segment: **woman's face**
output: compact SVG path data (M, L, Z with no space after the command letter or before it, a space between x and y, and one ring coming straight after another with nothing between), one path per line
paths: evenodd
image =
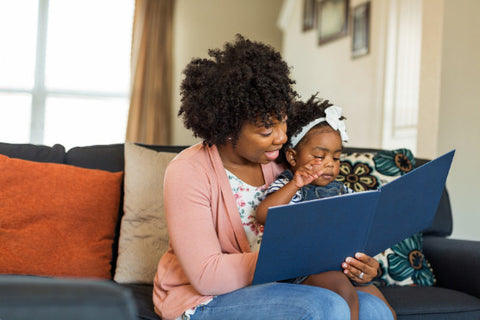
M233 149L234 153L245 161L258 164L258 163L265 164L276 159L279 155L280 150L287 139L286 132L287 128L286 123L287 117L285 116L281 121L273 119L271 126L266 126L259 121L259 120L254 124L247 122L243 125L239 135L239 137Z

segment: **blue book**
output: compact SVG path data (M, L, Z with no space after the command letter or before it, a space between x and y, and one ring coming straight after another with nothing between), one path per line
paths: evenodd
M417 168L374 191L368 191L273 207L269 208L252 285L282 280L334 270L341 270L341 264L347 256L352 256L357 252L362 252L370 256L374 256L410 236L427 228L432 224L445 184L455 151L454 150Z

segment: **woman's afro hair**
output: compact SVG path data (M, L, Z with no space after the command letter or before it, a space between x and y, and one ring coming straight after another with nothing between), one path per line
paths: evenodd
M237 34L235 43L225 43L223 50L217 49L209 50L209 59L194 58L187 66L184 71L185 77L181 85L181 105L178 115L182 117L186 128L191 129L196 137L202 138L207 145L221 145L226 143L227 138L231 137L235 143L238 138L242 125L246 122L257 123L258 120L268 126L274 118L281 120L288 112L297 95L291 86L295 83L290 78L290 70L277 51L268 45L251 41Z

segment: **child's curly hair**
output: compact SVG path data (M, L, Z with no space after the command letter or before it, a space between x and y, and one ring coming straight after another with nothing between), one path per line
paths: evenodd
M325 110L332 105L329 101L318 98L318 93L311 96L306 102L300 101L295 101L287 114L288 118L287 123L287 142L283 145L281 155L278 159L278 162L288 164L285 158L285 152L291 147L291 138L301 131L303 127L304 127L314 120L322 117L326 117ZM324 121L311 128L317 128L330 125ZM339 120L347 119L343 115ZM297 145L301 145L301 141L300 143Z
M201 137L207 145L224 145L229 136L236 142L243 124L247 121L255 124L259 118L265 125L270 125L273 117L281 120L288 112L297 95L291 86L295 83L290 77L290 70L277 51L268 45L251 41L238 34L234 43L226 43L223 49L209 50L210 59L195 58L189 63L184 71L185 77L181 85L181 105L178 115L183 117L185 127L192 130L195 137Z

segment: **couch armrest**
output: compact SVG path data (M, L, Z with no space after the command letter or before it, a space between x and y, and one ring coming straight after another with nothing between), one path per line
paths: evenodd
M437 236L424 236L424 252L426 259L430 261L435 275L437 279L437 286L453 289L467 293L480 298L480 241L461 240L457 239L445 238Z
M64 279L29 276L0 275L0 319L11 320L32 319L41 320L64 319L88 319L111 320L136 320L136 306L130 291L110 281L106 281L82 279Z

